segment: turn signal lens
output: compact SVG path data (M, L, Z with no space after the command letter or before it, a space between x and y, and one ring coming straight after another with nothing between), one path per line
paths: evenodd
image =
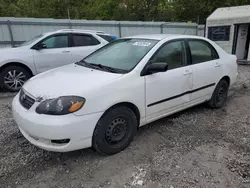
M76 103L72 102L72 104L68 111L71 113L72 113L78 110L82 107L84 103L82 102L74 102Z

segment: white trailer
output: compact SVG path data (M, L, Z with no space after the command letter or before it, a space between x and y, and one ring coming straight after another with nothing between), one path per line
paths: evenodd
M250 5L245 6L229 7L216 9L207 19L206 24L206 37L214 41L226 51L229 53L236 55L239 61L250 61L250 47L249 49L250 43Z

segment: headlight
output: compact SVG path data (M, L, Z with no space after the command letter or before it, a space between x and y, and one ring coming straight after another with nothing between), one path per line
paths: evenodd
M75 112L82 108L85 102L85 99L81 97L75 96L64 96L54 99L49 99L42 102L37 106L36 111L39 114L58 115L63 115Z

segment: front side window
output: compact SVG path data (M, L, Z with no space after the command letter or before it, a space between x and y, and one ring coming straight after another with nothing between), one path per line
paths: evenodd
M126 72L128 72L134 68L141 60L152 48L158 41L157 40L139 39L120 39L103 47L81 61L83 62L94 65L104 66L109 67L116 69L122 70Z
M212 47L204 41L196 40L192 40L188 42L189 44L190 50L191 52L192 64L195 64L210 61L217 58L216 53Z
M186 54L185 45L184 41L176 41L168 43L164 46L154 55L150 61L152 62L150 63L160 62L164 62L168 64L168 70L169 70L185 66L186 64Z
M53 36L46 39L41 43L44 44L46 45L46 48L63 48L68 47L68 36L66 35L60 35L56 36Z
M87 35L73 34L73 46L88 46L97 45L101 43L97 40L97 39L90 35Z

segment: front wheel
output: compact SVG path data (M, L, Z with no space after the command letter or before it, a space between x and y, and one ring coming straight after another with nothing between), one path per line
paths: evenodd
M121 151L127 147L129 145L133 138L136 132L137 128L137 119L135 115L132 110L126 107L120 106L122 107L117 107L110 110L99 120L94 131L92 143L93 147L99 152L106 155L110 155L115 154Z
M209 107L216 109L221 108L224 104L226 100L228 92L229 86L227 81L223 79L223 80L220 81L217 85L213 93L212 97L208 103Z
M1 84L5 90L12 92L16 92L20 90L20 89L23 85L31 76L31 75L27 70L22 67L12 65L14 66L9 66L3 69L1 73L0 74Z

